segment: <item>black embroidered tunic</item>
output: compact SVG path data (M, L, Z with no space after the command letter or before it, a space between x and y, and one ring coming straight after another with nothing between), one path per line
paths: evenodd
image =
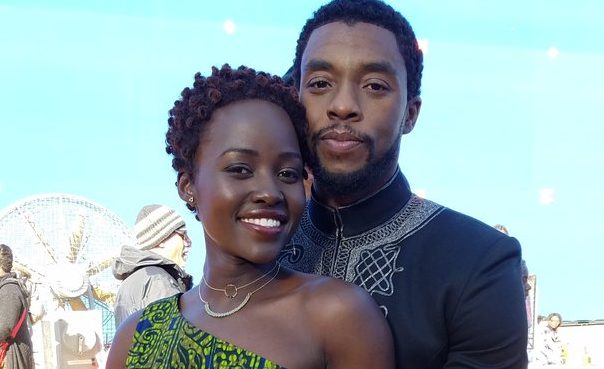
M364 287L375 299L388 319L394 335L397 367L407 369L446 368L526 368L527 326L520 267L521 254L519 242L479 221L412 194L404 175L399 170L386 186L372 196L346 207L332 208L320 203L313 197L309 202L298 230L281 255L282 264L301 271L332 276Z

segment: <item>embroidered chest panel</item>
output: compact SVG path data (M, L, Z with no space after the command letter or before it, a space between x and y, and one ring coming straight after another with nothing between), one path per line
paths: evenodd
M390 297L394 291L392 279L395 273L402 272L403 268L397 265L398 256L404 244L403 240L412 235L428 223L442 211L445 207L413 195L407 204L391 218L380 226L363 233L348 237L337 239L335 234L326 234L320 231L312 224L306 211L300 224L300 228L281 255L281 262L285 265L304 272L331 276L354 283L364 288L371 294L379 294Z

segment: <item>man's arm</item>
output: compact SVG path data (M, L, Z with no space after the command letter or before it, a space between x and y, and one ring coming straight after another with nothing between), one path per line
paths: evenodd
M161 270L149 276L145 288L143 295L141 308L145 307L151 303L166 297L172 296L178 293L182 292L178 283L171 275L160 268L157 268Z
M151 303L160 299L171 296L177 293L181 292L178 284L171 275L160 267L154 266L149 266L138 270L127 279L120 289L122 296L119 306L116 306L115 315L116 313L116 323L118 325L133 313L144 308Z
M448 324L450 349L445 368L466 368L521 369L527 368L527 324L523 288L521 280L521 252L519 243L513 238L502 237L492 244L484 246L484 254L473 267L457 305Z

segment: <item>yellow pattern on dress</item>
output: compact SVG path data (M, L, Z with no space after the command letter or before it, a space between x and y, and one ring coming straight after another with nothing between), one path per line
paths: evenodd
M177 368L182 369L191 368L214 369L286 369L254 353L233 345L193 326L185 320L180 312L178 304L180 294L154 302L147 307L138 323L128 355L126 363L126 368Z

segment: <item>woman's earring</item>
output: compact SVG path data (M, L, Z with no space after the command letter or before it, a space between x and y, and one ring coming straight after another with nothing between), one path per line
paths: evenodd
M188 202L193 203L194 199L193 196L191 196L188 198Z

